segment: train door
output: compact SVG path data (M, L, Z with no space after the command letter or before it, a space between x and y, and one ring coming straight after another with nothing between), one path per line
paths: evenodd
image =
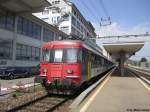
M88 51L86 49L82 49L82 81L83 81L87 80L88 68Z
M88 53L88 68L87 72L88 70L87 76L87 80L90 80L91 79L92 69L92 54L89 50Z

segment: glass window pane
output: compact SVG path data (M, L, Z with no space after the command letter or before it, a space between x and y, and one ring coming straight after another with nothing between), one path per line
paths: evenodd
M30 21L28 25L29 25L29 36L32 37L33 35L33 22Z
M48 62L50 61L50 50L46 49L44 49L43 52L43 61Z
M72 15L72 23L75 27L76 25L76 20Z
M75 48L71 49L67 49L66 52L66 62L71 62L72 63L77 62L78 58L77 60L78 56L78 49L73 49ZM71 55L70 56L70 54L71 54Z
M54 62L62 62L63 60L62 61L63 57L63 50L61 49L55 49L54 52Z
M18 18L17 28L17 32L22 34L23 32L23 18L21 17Z
M23 34L26 35L27 35L28 27L28 21L25 19L23 19Z
M14 28L14 16L10 15L7 15L6 22L6 28L10 30L13 30Z
M44 29L43 39L45 42L52 41L53 41L55 37L54 36L54 32L51 31L47 29Z
M2 15L0 15L0 26L1 28L5 28L6 20L6 16Z
M12 59L12 52L13 48L12 45L12 41L2 40L0 38L0 59Z
M18 18L17 31L18 33L26 35L33 38L38 39L40 40L41 38L41 26L33 22L22 17L20 17Z

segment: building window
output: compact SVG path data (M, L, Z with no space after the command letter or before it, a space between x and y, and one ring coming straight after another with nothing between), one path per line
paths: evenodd
M73 13L76 17L77 16L77 12L74 10L73 9Z
M83 28L81 24L81 31L83 34Z
M0 38L0 59L12 59L13 51L12 53L13 49L13 46L12 41L1 40Z
M42 14L43 15L48 15L49 14L49 10L47 9L43 11Z
M6 16L0 15L0 28L5 28L6 20Z
M72 25L71 30L71 31L74 35L76 31L76 30Z
M25 18L23 21L23 33L24 35L28 35L28 22Z
M72 23L75 27L76 25L76 20L72 15Z
M49 41L53 41L55 37L54 32L50 30L44 28L43 41L48 42Z
M36 60L40 60L40 49L39 48L35 48L35 55L34 59Z
M33 24L33 38L41 40L40 39L42 38L40 38L41 36L41 27L39 25L35 24Z
M28 33L28 36L33 37L33 25L34 23L30 21L29 21L28 25L29 25L28 31L29 29ZM41 31L40 30L40 32L41 32Z
M69 26L63 26L65 27L59 27L61 28L59 29L65 33L69 33Z
M65 13L66 11L67 13L67 7L63 7L62 9L61 7L61 11Z
M47 17L43 18L40 18L44 21L46 21L50 19Z
M59 22L61 18L59 15L57 18L57 22Z
M32 53L31 55L32 51L32 47L31 46L27 46L27 51L26 56L28 60L32 60Z
M69 21L69 15L67 14L66 13L63 17L64 22L65 21Z
M58 11L54 9L52 9L52 14L58 13Z
M80 24L77 20L77 27L80 31Z
M22 34L23 32L23 18L21 17L19 17L18 20L17 28L17 32Z
M60 16L54 16L56 17L52 17L52 22L53 24L57 24L60 19Z
M60 0L56 0L52 2L53 5L61 3L60 2Z
M8 13L9 14L4 15L0 15L0 28L2 28L13 31L14 29L15 17L12 15Z
M41 35L41 26L37 24L22 17L20 17L18 18L17 31L18 33L23 34L30 37L37 39L39 39L40 41L41 37L40 39Z
M20 60L33 61L39 61L40 59L40 48L35 47L31 46L29 46L21 44L17 44L16 51L16 60Z
M6 20L6 29L10 30L14 30L14 23L15 19L13 15L7 15Z

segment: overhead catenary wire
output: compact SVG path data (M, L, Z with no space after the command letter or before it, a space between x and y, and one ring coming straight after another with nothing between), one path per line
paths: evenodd
M108 12L104 4L103 0L98 0L99 4L101 5L106 17L110 17Z
M98 13L102 11L101 10L98 6L98 8L95 7L97 7L97 3L95 1L91 0L90 0L91 4L93 7L90 8L94 9L92 10L96 12L96 16L97 15L99 19L101 19L103 15L100 13ZM95 3L96 3L96 4L95 5ZM95 11L95 9L96 9L96 10ZM98 12L98 10L99 10L99 11Z
M81 1L77 0L78 1L82 3L83 5L81 6L85 7L87 12L92 12L87 14L91 14L91 17L92 15L95 19L95 20L99 22L100 21L98 17L96 16L97 14L95 16L95 10L93 13L93 9L92 11L90 7L89 9L89 7L84 1L80 0Z
M101 18L100 26L106 26L111 25L112 21L111 23L111 18L107 10L107 9L104 4L103 0L98 0L98 2L102 8L106 17L105 18Z

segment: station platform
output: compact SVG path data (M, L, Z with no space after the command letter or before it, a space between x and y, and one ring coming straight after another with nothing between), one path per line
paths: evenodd
M99 85L80 105L78 109L75 111L80 112L150 112L150 91L146 88L142 84L134 75L132 75L126 71L126 76L122 77L118 74L118 70L117 70L102 83L104 84Z

